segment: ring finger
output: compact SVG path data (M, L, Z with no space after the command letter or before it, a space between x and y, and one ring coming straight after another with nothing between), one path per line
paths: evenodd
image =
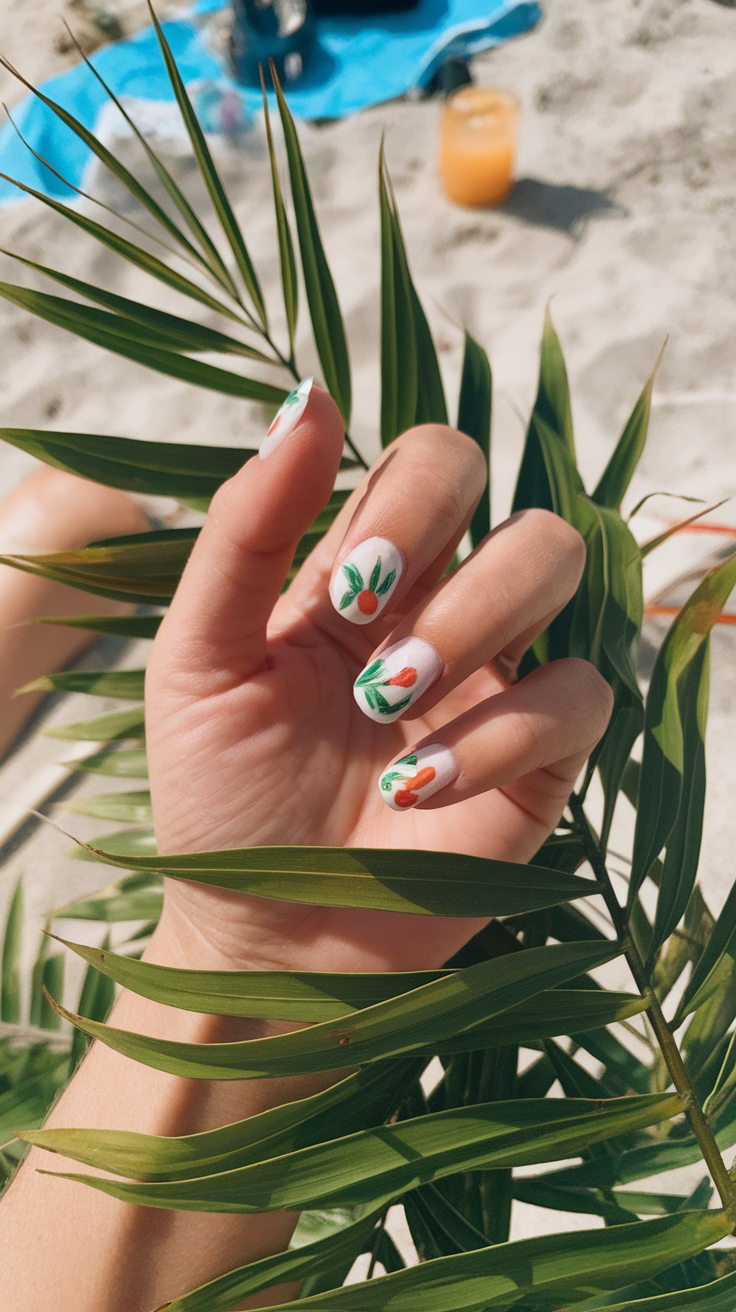
M413 718L428 711L468 677L500 654L518 658L517 645L522 636L526 643L543 630L574 594L583 569L585 548L581 538L564 520L542 509L520 512L496 529L459 569L443 579L395 629L387 643L376 652L355 681L354 694L358 706L375 722L389 724L408 713Z

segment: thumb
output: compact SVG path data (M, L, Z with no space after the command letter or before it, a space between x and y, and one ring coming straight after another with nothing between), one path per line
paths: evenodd
M344 428L336 403L309 379L301 383L284 403L264 439L259 454L218 490L156 641L150 674L165 668L167 678L186 675L188 691L200 696L244 681L263 665L266 655L266 626L287 576L297 544L330 497L343 449Z

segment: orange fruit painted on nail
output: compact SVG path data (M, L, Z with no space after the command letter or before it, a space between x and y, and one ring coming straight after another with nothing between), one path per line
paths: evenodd
M436 772L434 767L428 766L419 771L414 777L405 780L401 790L394 795L394 801L400 808L407 808L414 805L419 800L418 793L411 790L418 790L430 783L435 778Z
M369 589L365 589L359 593L357 600L358 609L365 615L371 615L376 612L378 605L378 599L375 593Z
M411 687L416 682L417 676L417 672L415 668L411 667L404 667L399 673L387 680L388 685L404 687Z
M393 799L396 805L402 808L408 808L412 806L419 800L418 795L410 791L403 790L396 793Z
M404 786L409 790L413 789L418 790L424 787L431 782L435 778L436 772L434 767L428 766L419 771L415 776L407 780Z

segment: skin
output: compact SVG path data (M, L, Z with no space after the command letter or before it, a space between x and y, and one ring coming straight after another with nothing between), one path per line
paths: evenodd
M133 609L129 605L97 597L0 564L0 758L42 698L44 693L14 695L17 688L43 675L61 670L95 640L95 636L84 630L32 625L30 621L44 616L95 615L125 615ZM53 468L42 467L24 481L0 508L0 549L1 553L42 554L78 548L98 539L147 531L148 523L144 511L122 492L103 487Z
M441 849L526 862L557 823L576 776L611 714L609 688L586 662L561 660L514 686L506 681L526 646L575 591L584 560L583 544L571 528L547 512L526 512L498 529L458 573L440 582L482 491L484 475L477 447L460 433L427 425L399 439L366 478L283 598L280 593L296 543L329 497L342 450L342 425L334 403L315 387L299 424L264 461L253 460L218 493L151 657L147 679L148 733L153 803L160 850L167 853L266 844L338 845ZM6 1199L2 1233L16 1256L3 1287L8 1312L51 1305L59 1312L147 1312L226 1269L284 1247L297 1217L287 1214L245 1217L167 1213L123 1205L79 1185L37 1174L33 1168L68 1169L60 1159L34 1149ZM169 880L161 922L145 957L162 964L210 969L405 970L440 966L484 921L304 906ZM49 1124L126 1128L161 1134L189 1133L220 1125L325 1087L335 1076L222 1083L184 1080L149 1070L97 1044L50 1117ZM378 649L410 632L430 640L445 662L438 682L394 725L376 725L359 710L352 696L353 680ZM353 626L332 608L327 592L332 573L356 543L374 535L391 538L403 553L407 567L389 607L371 625ZM378 775L393 758L422 741L450 744L461 768L458 781L408 813L390 811L377 790ZM282 1032L293 1025L193 1016L123 993L114 1015L115 1026L188 1041L226 1041ZM296 1291L283 1285L241 1305L258 1308L286 1300Z

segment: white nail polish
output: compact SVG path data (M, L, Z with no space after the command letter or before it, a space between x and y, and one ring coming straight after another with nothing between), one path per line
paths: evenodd
M368 624L377 617L385 607L393 594L403 572L403 561L400 553L392 541L379 537L372 537L359 544L353 549L340 566L330 585L330 598L335 609L351 622L360 625Z
M292 432L305 410L314 381L314 377L309 377L301 382L287 397L274 418L260 447L259 454L261 459L266 459L283 440Z
M436 650L428 643L418 637L408 637L387 648L362 671L354 685L354 697L361 710L371 719L382 724L392 723L434 683L442 670L442 662Z
M379 788L382 798L388 806L397 811L407 810L430 797L453 781L459 775L459 767L452 753L447 747L435 743L414 750L393 763L380 775Z

